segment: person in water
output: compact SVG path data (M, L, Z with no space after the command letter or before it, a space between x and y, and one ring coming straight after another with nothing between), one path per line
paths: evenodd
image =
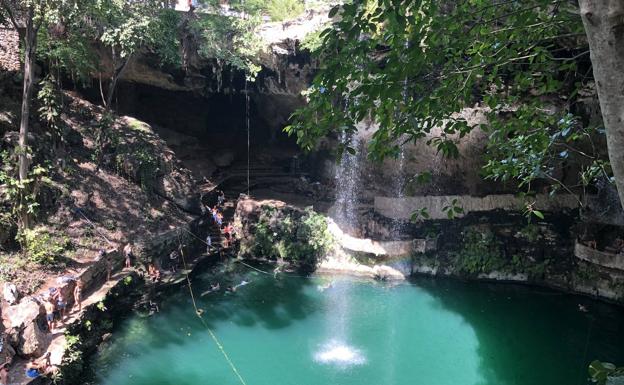
M148 305L149 315L152 315L156 313L159 313L159 307L157 303L151 300L149 300Z
M220 289L220 283L218 282L215 284L211 284L211 286L209 290L203 292L200 296L205 296L213 292L219 291Z
M251 282L244 280L241 283L233 287L232 290L234 292L240 287L247 285Z

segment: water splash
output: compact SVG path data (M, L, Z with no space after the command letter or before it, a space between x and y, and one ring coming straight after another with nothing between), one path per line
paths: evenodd
M358 365L366 364L366 358L361 350L337 340L331 340L331 341L323 345L320 350L315 353L314 357L315 361L324 364L331 364L343 368Z

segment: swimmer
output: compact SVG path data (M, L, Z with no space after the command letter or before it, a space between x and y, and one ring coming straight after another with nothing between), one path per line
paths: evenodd
M201 294L200 296L202 297L216 291L219 291L220 289L220 285L217 281L217 283L210 286L212 287L208 290L202 293Z
M323 285L319 285L317 286L317 290L320 292L322 292L333 287L333 281Z
M583 305L582 304L578 304L578 309L579 311L584 313L588 313L588 309Z
M236 291L238 288L246 285L250 283L249 281L244 280L239 284L237 285L232 288L232 291Z

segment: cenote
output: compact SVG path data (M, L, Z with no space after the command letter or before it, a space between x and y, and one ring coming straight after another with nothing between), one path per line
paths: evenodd
M522 385L546 384L555 385L587 384L587 364L594 359L624 362L624 329L621 322L624 310L600 302L548 290L515 285L479 283L417 277L401 283L384 283L347 277L268 275L238 266L205 273L193 279L193 288L207 324L213 330L245 382L250 385L296 384L301 385L333 384ZM96 385L239 384L239 380L194 312L188 289L185 285L164 300L159 313L149 317L134 315L120 323L112 340L100 348L92 362ZM220 282L222 291L198 296L216 282ZM244 281L251 282L228 294L222 289ZM579 312L579 303L587 308L589 312Z

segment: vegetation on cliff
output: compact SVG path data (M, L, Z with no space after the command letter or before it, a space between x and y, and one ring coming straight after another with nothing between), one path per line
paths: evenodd
M332 237L328 230L326 218L308 207L305 211L296 210L291 208L283 209L268 205L263 205L260 209L258 219L249 229L249 239L245 239L241 248L241 253L272 259L276 259L297 265L306 269L313 269L318 261L327 254L333 243Z
M579 9L574 3L545 0L494 3L477 0L461 2L413 1L396 2L382 1L353 2L333 9L335 23L321 34L322 43L315 52L323 64L308 94L309 104L295 114L294 124L286 129L304 148L312 149L320 137L345 133L349 136L355 133L360 122L369 120L377 126L369 144L369 155L375 159L398 156L402 144L424 140L447 157L459 157L458 143L472 130L479 128L488 133L483 173L486 178L503 181L516 181L521 189L530 194L543 190L554 193L561 191L577 193L597 183L624 181L623 175L613 174L603 142L613 142L612 134L621 131L621 127L610 125L603 109L604 122L589 121L583 110L583 103L597 93L592 68L587 35L593 34L591 28L584 28ZM481 125L470 124L462 110L468 107L478 107L486 113L489 122ZM621 67L612 62L613 76L622 79ZM611 161L620 152L609 146ZM603 54L618 55L602 45ZM585 1L581 1L583 15L587 14ZM345 142L341 150L354 151ZM605 106L605 97L600 97L601 106ZM577 172L577 177L565 176Z

